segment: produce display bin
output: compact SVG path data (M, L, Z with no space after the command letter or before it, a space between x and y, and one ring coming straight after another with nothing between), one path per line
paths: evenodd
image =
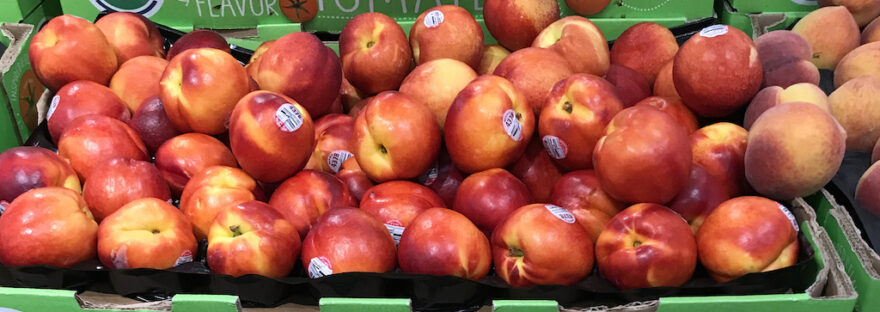
M860 295L856 303L856 311L880 311L880 259L877 252L872 249L863 237L863 233L856 225L852 216L848 213L847 208L839 203L836 197L827 191L823 192L810 198L817 211L819 221L826 230L844 265L845 270L851 279L857 291Z
M0 87L0 141L0 150L4 150L21 144L42 120L36 106L37 101L45 88L39 81L31 69L28 57L28 48L30 40L40 26L53 17L61 14L60 6L57 0L44 0L40 1L24 0L14 0L4 4L3 10L0 10L0 22L7 23L18 23L28 25L4 30L0 42L7 47L0 58L0 78L2 78L2 87Z
M261 42L276 39L291 32L302 31L321 33L339 33L350 18L365 12L381 12L395 19L408 33L420 13L432 7L445 4L452 4L460 6L471 12L483 28L487 44L495 43L484 26L482 13L484 0L436 0L432 1L410 0L379 1L375 0L317 0L318 13L313 20L303 23L295 23L282 14L281 6L291 4L293 0L249 0L235 1L205 0L61 0L62 12L93 20L101 11L128 11L140 13L157 23L187 32L196 29L213 29L224 35L230 43L254 50ZM650 21L669 27L673 27L700 20L714 18L713 0L667 0L659 3L655 0L618 0L612 2L605 10L589 17L602 31L609 40L615 39L628 27L639 22ZM559 0L562 17L575 14L566 5L564 0ZM334 38L332 34L324 38Z
M788 294L741 296L671 297L663 297L658 300L632 303L624 306L610 307L601 306L589 307L590 311L681 311L741 311L745 310L764 311L794 310L803 311L852 311L857 297L851 281L847 278L842 264L827 233L817 223L816 214L808 202L814 202L822 194L803 199L797 199L791 203L791 209L815 255L807 272L810 277L809 285L804 292ZM0 288L0 312L3 308L21 311L42 311L48 309L61 312L91 310L124 311L200 311L211 310L217 312L247 311L235 296L221 295L177 295L170 299L144 303L116 295L88 292L78 294L74 291L24 288ZM319 307L321 311L411 311L411 301L407 299L375 298L325 298L320 299ZM534 311L577 311L581 308L562 308L553 300L494 300L491 307L474 307L475 310L507 312ZM275 311L315 311L318 307L293 304L288 303L277 307Z
M722 23L735 27L743 31L754 39L763 34L771 31L787 29L811 11L817 8L816 1L800 1L778 0L770 1L738 0L718 0L715 5ZM799 3L810 4L805 5Z

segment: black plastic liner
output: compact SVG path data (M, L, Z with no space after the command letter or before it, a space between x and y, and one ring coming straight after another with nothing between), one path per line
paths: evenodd
M698 266L692 279L681 287L658 287L620 291L599 275L597 268L585 279L572 286L546 285L515 289L493 274L477 281L449 276L433 276L401 273L340 273L317 279L309 279L300 263L288 277L275 279L256 275L236 277L211 273L205 263L205 241L200 242L200 251L194 262L184 264L168 270L142 269L106 269L96 260L91 260L66 268L43 266L0 266L0 286L63 289L112 293L145 301L166 299L176 294L218 294L237 295L245 307L269 307L289 303L316 305L321 297L384 298L411 298L413 309L421 311L474 310L497 299L541 299L554 300L566 307L612 306L673 296L750 295L802 292L816 279L809 273L818 271L813 249L803 235L799 233L800 251L798 263L793 266L769 272L749 274L730 282L718 284L710 278L704 268Z
M475 281L455 277L408 274L397 271L388 273L340 273L317 279L309 279L299 262L288 277L277 279L254 275L235 277L211 273L205 262L206 241L201 241L194 261L166 270L144 269L106 269L95 259L66 268L43 266L0 267L0 285L10 287L48 288L113 293L143 301L165 300L176 294L225 294L238 296L245 307L270 307L288 303L316 305L321 297L378 298L410 298L415 311L476 310L496 299L539 299L554 300L566 307L613 306L674 296L759 295L803 292L816 280L814 273L818 271L813 249L802 233L799 233L800 252L797 265L769 272L749 274L721 285L713 281L703 267L698 265L691 280L681 287L660 287L620 291L600 275L596 266L588 277L572 286L546 285L523 288L510 287L492 272L485 278ZM717 19L709 18L671 29L680 44L705 27L717 23ZM44 121L24 144L56 150ZM166 49L184 33L162 25L157 25L166 42ZM231 45L232 56L244 64L248 62L253 51ZM741 124L743 110L725 119ZM701 120L701 124L707 124L713 120Z

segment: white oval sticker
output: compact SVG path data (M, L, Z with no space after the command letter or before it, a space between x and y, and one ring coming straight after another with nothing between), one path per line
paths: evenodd
M555 159L564 159L566 156L568 151L567 146L563 140L557 137L548 135L542 138L542 142L545 148L550 156Z
M791 0L792 2L797 4L809 6L813 6L818 5L818 0Z
M777 203L779 208L785 215L790 221L795 230L795 232L799 232L799 227L796 220L795 216L791 213L789 209L788 209L783 205L779 203Z
M437 10L435 10L427 13L424 20L424 26L428 28L433 28L439 26L444 20L444 15L441 11Z
M504 112L502 119L502 124L506 132L510 137L516 141L520 141L522 138L522 125L516 117L516 113L513 109L509 109Z
M351 152L344 150L338 150L331 152L327 158L328 165L335 174L340 170L343 163L348 159L354 156Z
M395 245L398 245L405 229L400 221L396 220L392 220L385 223L384 225L391 235L395 242Z
M699 35L703 37L710 38L726 34L729 30L727 25L723 25L719 24L717 25L713 25L705 28L700 31Z
M565 222L570 224L576 222L575 216L571 212L564 208L559 206L547 204L545 208L549 211L555 216Z
M296 107L291 104L285 103L280 106L276 111L275 116L275 123L282 131L287 132L293 132L300 128L303 122L304 118L301 112Z
M50 105L48 109L46 118L47 120L51 119L51 118L56 110L58 105L60 101L60 97L59 95L55 95L52 99Z
M319 257L315 257L310 260L307 271L310 278L318 278L330 275L333 273L331 264L328 258L321 256Z

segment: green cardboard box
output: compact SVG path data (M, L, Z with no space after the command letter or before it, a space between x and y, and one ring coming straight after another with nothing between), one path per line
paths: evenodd
M744 13L780 12L809 12L818 8L818 0L726 0L731 3L732 7L738 11Z
M806 199L796 199L790 207L800 225L802 231L810 243L815 253L814 261L806 273L814 277L804 293L745 296L673 297L644 302L637 302L617 307L591 307L588 311L616 311L625 312L648 311L672 312L721 311L778 312L783 311L824 312L849 312L853 310L857 296L852 283L847 277L840 259L827 233L817 222L816 213L807 201L815 202L823 197L819 194ZM77 311L174 311L179 312L202 311L224 312L243 311L236 296L211 295L178 295L169 300L145 303L113 295L88 292L78 295L74 291L0 287L0 312L5 308L23 312L38 311L70 312ZM318 307L286 304L270 310L275 312L292 311L357 312L385 311L390 312L410 312L410 299L398 299L322 298ZM544 312L573 311L560 308L555 301L543 300L496 300L491 307L484 307L479 311L516 312ZM266 309L253 309L253 311L263 311Z
M843 262L846 271L860 295L856 304L856 311L880 311L880 257L868 244L862 237L851 216L844 207L839 204L830 193L824 192L814 200L819 221L828 233Z
M787 0L757 1L737 1L737 3L748 4L744 7L737 7L733 5L734 0L719 0L716 4L716 9L719 13L721 22L739 29L743 31L754 39L763 34L771 31L786 29L798 20L817 7L800 5L796 6L786 5L770 5L765 9L755 11L754 3L765 3L769 4L792 3Z
M60 3L56 0L17 0L0 10L0 20L4 25L0 42L7 46L0 59L0 79L2 83L0 90L0 142L0 151L22 144L36 127L41 119L36 104L45 89L39 82L31 69L28 57L28 48L30 41L36 30L51 18L61 14Z
M447 4L459 5L472 13L479 24L484 25L482 13L484 0L330 0L317 0L318 13L314 20L301 24L292 22L281 13L281 7L295 0L66 0L60 0L64 14L73 14L93 21L102 10L130 11L142 14L157 23L187 32L197 28L205 28L220 31L231 43L253 50L262 42L274 39L291 32L300 31L339 33L350 18L365 12L381 12L395 19L407 33L420 13L432 7ZM663 0L658 5L658 0L616 0L600 13L589 17L603 30L609 40L614 39L628 27L638 22L653 21L668 27L678 26L694 20L714 17L713 0ZM565 16L574 14L565 4L565 0L556 0L560 2L561 14ZM486 43L495 43L483 25Z

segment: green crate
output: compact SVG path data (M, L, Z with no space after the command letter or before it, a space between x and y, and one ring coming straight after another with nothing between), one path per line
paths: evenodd
M828 233L843 262L844 266L856 289L860 295L856 304L856 311L880 311L880 272L880 256L862 239L861 234L847 210L837 202L829 192L823 192L821 196L814 199L819 221Z
M805 236L815 252L814 262L807 273L816 278L804 293L745 296L671 297L654 301L635 303L626 306L614 307L616 311L628 312L643 311L676 312L721 311L777 312L783 311L824 312L849 312L853 310L857 296L852 283L847 277L840 259L828 235L817 223L816 214L807 201L821 205L821 194L806 199L796 199L791 207ZM74 291L15 288L0 288L0 309L9 308L24 312L41 311L71 312L88 310L129 311L170 310L183 312L198 311L231 312L241 310L236 297L217 295L178 295L167 301L147 303L139 303L117 296L103 294L77 295ZM404 312L410 311L410 299L401 299L321 298L319 306L321 312L369 312L373 311ZM548 300L495 300L492 307L485 307L480 311L515 312L555 312L561 309L556 302ZM274 311L316 311L317 307L310 307L287 304L274 309ZM604 311L608 307L592 307L590 311Z
M720 0L716 4L716 9L719 13L720 18L722 23L732 26L741 30L754 39L763 34L771 31L788 29L790 26L810 12L809 10L793 11L779 11L767 10L760 12L751 12L734 8L730 0ZM775 1L765 1L769 3Z
M732 7L739 12L748 13L777 12L809 12L818 8L818 0L726 0L731 3Z
M145 15L155 22L186 32L201 28L219 30L231 43L254 50L261 42L278 38L285 34L302 30L306 31L339 33L350 18L365 12L381 12L395 19L407 33L420 13L434 6L448 4L458 5L471 12L479 24L484 25L482 13L484 0L331 0L318 0L319 12L312 21L301 24L292 22L280 13L280 5L290 0L65 0L60 1L64 13L76 15L93 21L104 8L137 12ZM614 0L604 11L588 17L601 28L609 40L615 39L628 27L639 22L650 21L669 27L679 26L691 21L713 17L713 0ZM560 2L561 15L566 16L575 14L565 4L565 0L556 0ZM483 26L487 44L496 43ZM251 9L251 5L262 10Z

